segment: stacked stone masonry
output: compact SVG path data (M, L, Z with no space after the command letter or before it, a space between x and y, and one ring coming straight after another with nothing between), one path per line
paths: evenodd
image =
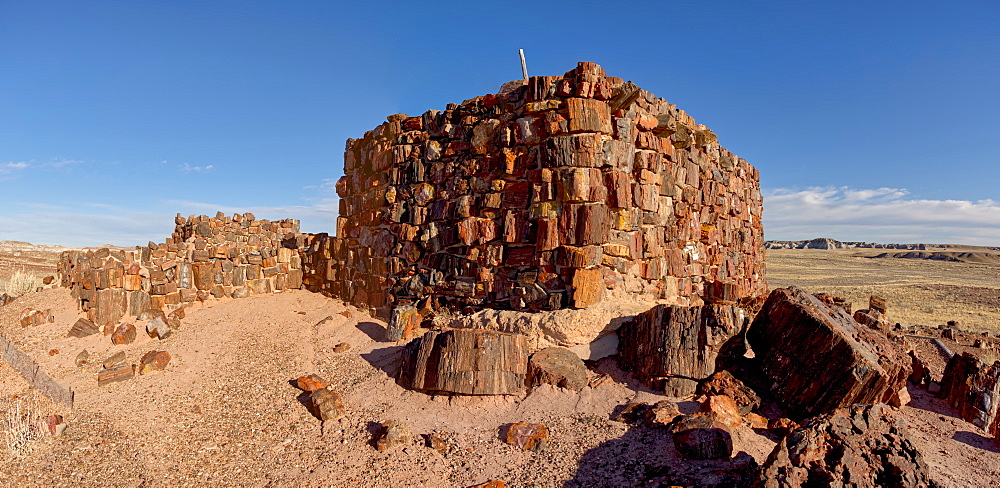
M562 77L538 76L504 85L498 94L485 95L413 117L398 113L360 139L348 139L345 155L345 174L336 185L341 199L336 238L321 234L304 237L305 285L368 309L385 310L406 302L429 308L543 310L588 307L611 297L642 295L678 305L700 305L704 300L722 304L766 293L758 170L717 144L716 135L681 110L628 82L609 76L595 63L581 63Z
M298 249L306 237L298 233L300 223L292 218L277 221L257 220L250 213L225 216L220 213L214 217L194 216L185 219L178 214L174 233L161 244L151 243L132 250L116 250L105 248L92 251L69 251L62 254L59 264L61 285L68 288L90 320L100 326L113 326L126 315L138 317L148 310L168 311L192 302L210 297L240 297L302 287L301 259Z

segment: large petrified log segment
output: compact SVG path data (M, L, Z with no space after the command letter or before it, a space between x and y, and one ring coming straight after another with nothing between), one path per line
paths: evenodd
M741 333L745 319L742 309L734 306L713 304L700 307L689 307L658 305L623 324L618 331L620 339L618 361L622 369L632 371L652 388L661 389L667 394L678 396L694 393L698 381L708 377L716 371L716 360L723 345Z
M978 357L968 352L953 355L946 368L942 378L940 396L959 411L962 418L989 432L992 436L1000 438L1000 378L1000 360L989 366Z
M755 356L751 361L751 370L762 374L741 378L757 391L770 393L792 418L798 420L854 404L888 403L904 385L910 373L910 360L901 346L892 340L883 332L861 326L841 308L829 306L803 290L793 287L773 290L747 332L747 340Z
M909 439L906 424L885 404L876 404L869 406L855 406L849 410L837 409L832 413L811 419L782 439L769 456L753 485L754 488L775 488L812 486L895 487L938 487L937 483L930 478L928 468L921 454Z
M410 343L405 350L399 381L404 386L418 390L475 395L517 394L523 392L528 359L526 338L522 335L482 330L457 329L442 331L431 331Z

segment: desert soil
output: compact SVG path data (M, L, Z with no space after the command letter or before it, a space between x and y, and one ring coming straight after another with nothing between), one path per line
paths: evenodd
M0 418L16 404L31 405L39 415L63 414L69 427L58 437L45 436L31 443L28 453L12 453L0 445L0 486L36 487L299 486L387 487L392 486L464 487L498 478L511 487L607 487L644 486L646 479L692 463L680 460L667 431L611 421L613 411L631 400L652 403L667 398L646 389L616 368L612 358L589 364L591 378L608 377L578 393L545 386L519 396L485 397L433 396L404 389L392 380L402 344L377 342L386 324L337 300L300 290L238 300L214 300L190 306L179 330L160 342L140 332L132 345L112 345L108 337L99 334L80 339L66 337L66 331L81 316L67 290L55 288L29 294L0 309L0 334L32 356L47 373L76 392L75 408L67 409L38 396L10 366L0 360ZM1000 478L1000 447L939 400L911 386L912 402L900 410L935 479L945 486L995 486ZM304 406L302 393L289 380L312 372L326 378L343 398L347 415L336 421L321 422ZM132 364L150 350L166 350L173 357L165 370L98 387L96 377L102 361L121 350ZM550 429L550 441L542 451L521 451L500 441L504 426L517 421L543 422ZM381 421L400 420L415 434L409 443L380 453L371 444ZM734 434L735 451L745 451L763 464L776 439L742 425ZM853 257L836 255L825 265L821 258L800 284L812 292ZM27 329L17 325L17 315L26 308L50 309L56 321ZM886 289L848 268L842 290ZM770 251L769 280L793 274L782 263L803 261L775 259ZM443 453L425 446L419 435L436 433L448 441ZM674 399L688 413L698 408L691 398ZM73 361L86 348L90 361L78 369ZM335 353L333 347L344 341L352 346L347 352ZM889 296L892 314L902 306ZM962 288L968 282L945 282Z

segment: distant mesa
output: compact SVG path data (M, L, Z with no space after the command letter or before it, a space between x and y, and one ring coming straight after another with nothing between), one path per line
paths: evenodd
M951 262L973 263L980 264L1000 264L1000 253L978 252L950 252L942 251L926 252L913 251L909 252L880 253L872 258L894 258L917 259L933 260Z
M765 249L851 249L858 248L906 250L915 251L958 250L970 252L987 252L1000 251L1000 247L994 247L952 244L929 244L925 243L903 244L892 243L888 244L865 242L840 241L829 238L816 238L809 240L784 241L776 240L765 241ZM903 256L891 256L895 257L905 257Z

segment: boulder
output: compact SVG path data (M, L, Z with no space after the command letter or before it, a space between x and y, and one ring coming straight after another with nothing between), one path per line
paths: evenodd
M675 423L672 429L672 436L675 447L683 458L693 460L720 459L732 457L733 451L732 436L727 425L719 420L717 416L711 413L698 413L685 416Z
M991 436L1000 438L1000 360L990 366L977 356L969 352L953 355L948 363L943 374L939 396L956 408L962 418L988 432Z
M422 319L416 308L412 305L404 305L393 308L387 325L384 342L393 342L405 339L410 339L415 331L420 325Z
M165 351L157 351L150 351L143 355L140 361L139 374L147 374L152 372L164 370L171 359L170 354Z
M573 352L568 349L559 347L550 347L534 353L529 359L527 373L529 386L537 386L543 384L548 384L576 391L580 391L588 385L587 369L582 360Z
M742 417L735 401L730 397L726 395L709 395L701 404L701 410L704 412L714 414L718 420L729 427L734 428L738 426L742 423Z
M111 340L113 344L124 345L131 344L136 338L136 330L133 324L121 323L111 335Z
M322 378L314 374L311 375L303 376L296 379L294 381L296 387L308 393L311 393L319 389L327 387L330 383Z
M716 372L716 361L723 346L742 331L745 319L742 309L734 306L710 304L699 307L689 307L658 305L624 323L617 332L620 339L618 362L622 369L633 372L650 387L662 391L671 396L681 396L695 393L698 380L706 378Z
M903 388L911 370L911 360L901 346L883 332L861 326L841 308L829 306L808 293L796 287L773 290L747 331L746 338L755 357L747 360L735 373L756 391L772 396L792 419L802 419L854 404L886 403Z
M408 344L403 352L403 359L398 381L402 386L418 390L475 395L517 394L523 392L528 362L525 337L521 335L482 330L455 329L440 331L430 331Z
M848 410L841 409L810 419L781 440L769 456L752 487L758 488L800 487L804 486L901 487L938 487L930 477L928 468L921 454L909 439L905 422L897 418L892 408L881 403L868 406L855 406Z

